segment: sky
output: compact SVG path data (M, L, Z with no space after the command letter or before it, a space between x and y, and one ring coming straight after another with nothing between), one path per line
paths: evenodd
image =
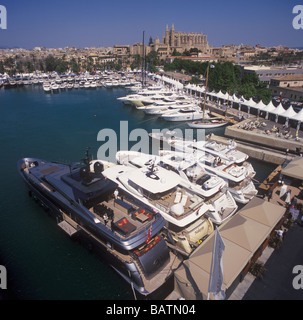
M7 14L7 29L0 29L0 48L12 48L19 47L29 49L39 46L50 48L79 47L106 47L116 45L131 45L142 41L143 30L146 44L151 36L154 40L158 36L161 42L167 24L170 28L173 23L176 31L187 32L195 32L207 34L210 46L220 47L225 44L240 44L253 45L260 44L267 47L281 45L292 47L303 47L303 29L295 30L293 26L293 20L296 15L292 13L295 5L303 5L303 1L285 0L242 0L212 0L189 0L152 0L147 1L129 0L6 0L0 0L0 5L6 6Z

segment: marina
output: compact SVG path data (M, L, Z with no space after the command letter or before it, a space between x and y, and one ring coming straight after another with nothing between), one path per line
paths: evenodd
M49 221L41 215L41 209L36 203L25 197L25 192L15 169L16 159L35 156L39 148L39 157L56 161L62 159L71 164L89 144L96 155L100 142L97 138L98 133L104 126L104 121L108 120L107 127L119 132L119 123L122 118L129 120L129 129L135 129L139 125L150 132L155 128L176 128L187 129L186 121L178 122L165 121L146 114L134 106L128 107L117 99L126 95L126 89L109 86L98 87L94 90L85 90L85 86L77 90L63 90L58 94L47 94L41 86L32 85L7 89L1 88L0 94L3 99L3 133L10 137L12 148L7 156L13 165L5 175L11 175L18 195L22 202L14 203L8 187L6 200L3 196L3 204L10 213L22 212L21 219L25 228L19 229L20 238L14 239L15 243L2 232L3 248L0 255L19 281L12 284L21 299L35 297L36 293L26 279L36 279L30 269L25 280L20 279L15 262L22 255L17 248L26 234L35 228L35 236L25 242L26 252L34 257L42 256L34 270L46 265L45 255L47 250L58 252L48 256L60 255L61 247L65 247L66 238L59 236L56 240L52 233L57 234L57 225L49 225ZM298 151L300 140L294 140L292 145L288 145L289 155L282 148L276 147L268 141L259 139L258 133L268 138L269 134L251 131L246 135L234 133L242 130L243 121L226 127L219 127L206 132L209 142L223 146L229 146L231 138L236 141L238 150L245 153L250 147L249 158L254 170L253 179L261 184L285 159L292 160ZM252 212L260 212L253 207L269 206L268 210L277 212L277 216L270 226L261 227L260 238L254 240L255 244L242 250L243 262L240 258L238 268L230 267L232 271L224 281L226 289L233 288L234 282L244 275L242 269L248 270L248 266L254 259L261 245L263 251L285 213L285 203L277 204L277 200L271 204L255 196L246 206L241 206L239 211L224 223L219 227L228 246L233 241L230 237L239 219L245 219L244 229L254 230L256 223ZM120 281L120 277L104 262L96 264L95 259L72 242L66 246L83 261L89 261L90 265L83 271L83 282L78 285L93 290L93 282L99 279L102 289L88 295L88 299L95 295L102 299L133 299L134 295L131 285ZM184 282L184 268L192 267L194 271L205 276L196 282L203 281L199 286L202 296L194 296L205 299L205 285L210 261L202 257L209 252L214 236L210 234L194 251L174 275L174 284ZM79 226L64 213L60 215L60 228L64 230L63 234L72 237L78 232ZM63 288L62 294L70 297L69 278L64 270L57 269L56 274L63 274L55 282ZM37 237L43 237L43 244L35 254L29 244ZM51 284L43 282L40 278L44 286L45 297L56 296L57 294ZM190 299L194 297L190 291L178 290L179 297ZM268 150L268 154L256 147L252 135ZM21 102L13 104L13 109L8 107L19 94ZM8 225L13 229L17 227L12 218ZM232 245L226 250L233 252L239 249ZM8 256L13 247L13 252L19 252L16 257ZM188 198L185 207L196 203ZM111 292L112 282L120 289ZM104 282L103 275L108 273L112 276ZM28 133L27 139L22 139L24 130ZM119 115L116 119L111 116L114 111ZM40 102L39 106L33 103L37 98ZM54 249L50 250L53 242L57 243ZM240 164L248 159L239 159ZM74 272L79 272L74 263ZM248 218L245 209L251 213ZM70 258L63 253L65 260ZM267 122L268 127L275 124ZM205 262L201 268L200 260ZM37 137L37 130L42 134ZM2 216L3 220L11 218ZM95 270L89 278L90 271ZM82 130L78 130L81 122ZM230 268L226 261L226 269ZM265 166L262 161L268 162ZM44 185L43 189L50 188ZM45 237L44 232L50 236ZM48 118L47 122L42 120ZM22 215L26 212L27 216Z

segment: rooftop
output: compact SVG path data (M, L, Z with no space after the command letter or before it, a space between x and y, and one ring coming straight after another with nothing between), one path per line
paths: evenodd
M287 75L279 77L272 78L274 79L272 80L283 81L303 81L303 74L296 74L294 75Z

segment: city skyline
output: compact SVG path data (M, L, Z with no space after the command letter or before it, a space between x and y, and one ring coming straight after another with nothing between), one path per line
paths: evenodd
M23 2L15 0L0 0L0 4L5 6L7 10L7 30L0 29L0 48L6 48L19 47L29 49L40 46L49 48L72 47L109 47L115 45L131 45L142 41L142 32L145 31L145 43L147 44L151 36L154 40L158 35L160 41L167 24L170 28L173 23L176 31L202 33L207 35L210 46L219 47L225 44L261 45L267 47L282 45L290 47L298 47L302 46L303 29L295 30L292 23L295 16L292 12L294 6L300 4L296 1L286 0L276 2L272 0L248 2L242 2L238 0L209 2L193 0L189 3L178 1L167 0L163 1L143 2L136 0L111 2L107 1L89 0L85 2L68 0L62 1L54 0L50 2L31 0Z

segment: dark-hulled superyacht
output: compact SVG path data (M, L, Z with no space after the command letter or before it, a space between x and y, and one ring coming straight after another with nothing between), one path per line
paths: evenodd
M18 170L29 189L29 194L57 219L58 225L71 236L77 235L84 238L97 251L107 258L108 263L127 281L131 284L134 289L143 296L147 296L154 292L168 280L181 261L169 250L164 239L161 235L165 222L162 216L146 205L120 189L116 183L104 176L103 171L109 163L102 161L90 161L88 152L80 164L72 166L63 163L47 161L35 158L24 158L19 160L17 164Z

